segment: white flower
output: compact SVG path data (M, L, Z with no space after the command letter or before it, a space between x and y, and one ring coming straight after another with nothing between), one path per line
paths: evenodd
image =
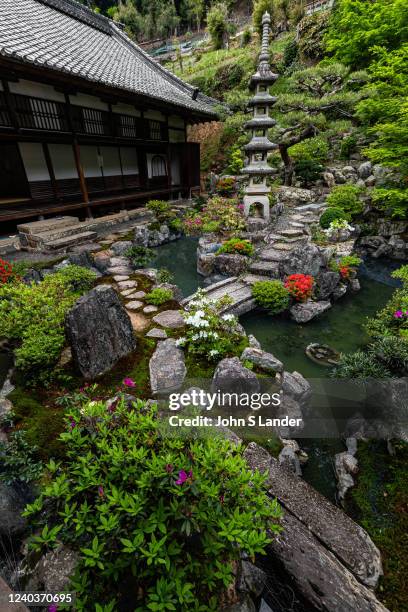
M223 320L229 322L229 321L233 321L235 320L235 316L232 314L226 314L222 316L222 318Z
M176 340L176 346L183 346L185 344L186 340L186 338L184 337L180 337L180 338Z
M209 351L209 356L212 356L210 357L216 356L219 352L218 350L214 349L213 349Z

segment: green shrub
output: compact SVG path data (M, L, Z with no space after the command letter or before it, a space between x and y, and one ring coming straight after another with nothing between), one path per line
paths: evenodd
M314 160L304 159L295 162L294 167L296 177L300 180L302 187L308 187L312 183L320 179L322 175L323 170L323 166L318 162Z
M319 221L320 227L327 230L332 222L333 221L338 219L350 221L350 215L347 215L341 208L335 207L330 207L324 211L320 217Z
M162 283L169 283L173 282L174 278L174 274L169 270L166 268L162 268L158 270L157 275L157 282L161 284Z
M142 612L149 610L176 610L180 612L198 612L202 610L218 610L224 593L233 581L235 563L245 554L252 558L263 551L270 540L267 531L278 532L277 521L281 514L278 504L267 495L265 488L266 476L249 470L239 447L221 437L209 436L205 439L191 439L187 436L162 435L156 409L138 400L131 409L121 400L109 411L102 401L89 403L71 411L68 431L61 436L66 448L66 457L62 463L49 462L49 478L40 496L25 512L37 530L31 546L42 552L62 542L79 553L79 561L70 587L77 595L76 608L79 612L110 604L109 610L122 610L125 598L132 594L132 609Z
M172 290L163 288L154 288L151 292L147 293L144 299L148 303L156 306L160 306L174 297Z
M10 434L8 441L4 442L0 441L0 481L7 484L24 483L28 483L37 480L41 475L43 468L42 462L38 460L37 454L38 448L28 443L23 430L19 430Z
M252 288L252 294L257 304L262 307L268 310L270 314L277 314L283 312L289 307L290 299L289 292L280 280L268 280L255 282Z
M285 46L283 54L283 61L282 59L283 68L286 69L290 68L298 58L299 49L298 48L298 44L295 37L288 41L288 42Z
M142 268L146 267L152 259L154 255L154 251L153 250L143 246L133 246L125 252L125 256L129 258L132 264L135 269Z
M18 346L15 351L16 365L21 370L29 377L35 376L40 377L52 368L58 360L65 343L64 323L66 314L80 295L92 286L96 277L93 272L85 268L77 266L67 266L56 273L47 275L41 283L28 286L21 282L0 286L0 336L18 341Z
M227 6L224 2L219 2L212 5L207 14L207 23L208 31L210 35L212 44L214 49L221 49L223 46L224 38L228 31L228 11Z
M248 26L244 31L242 35L242 46L246 46L251 42L252 38L252 32Z
M362 202L360 201L359 196L363 190L359 187L351 184L347 184L334 187L330 194L328 195L327 200L329 207L339 208L345 212L353 216L362 212L364 207Z
M324 57L325 50L324 37L329 24L330 11L318 11L310 15L304 17L298 25L299 31L299 41L298 39L299 53L302 60L318 60Z
M356 151L357 143L357 139L356 135L352 134L342 139L340 147L340 158L344 160L350 159L351 154Z
M389 378L391 374L387 367L377 361L375 356L362 350L360 350L353 353L342 355L338 365L332 370L332 376L335 378L357 379L364 378Z
M181 233L183 229L183 225L182 220L178 217L176 217L168 222L168 226L171 231L175 233Z
M253 256L254 252L254 247L249 240L244 240L237 238L231 238L221 245L216 254L218 255L224 253L235 254L239 254L244 255L249 257Z
M321 137L315 137L303 141L289 148L289 152L291 156L295 161L300 160L308 160L318 162L324 162L327 158L329 151L329 146L326 140Z
M155 222L160 225L165 224L170 225L171 222L176 221L177 218L174 211L172 210L170 205L167 201L157 200L151 200L147 203L146 208L154 214Z

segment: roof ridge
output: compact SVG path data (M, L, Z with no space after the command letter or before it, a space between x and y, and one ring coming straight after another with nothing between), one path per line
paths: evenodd
M39 2L66 14L78 20L107 34L112 35L111 20L105 16L94 12L92 9L76 0L36 0Z

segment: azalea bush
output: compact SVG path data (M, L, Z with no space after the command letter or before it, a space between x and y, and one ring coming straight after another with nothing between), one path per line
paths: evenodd
M235 198L224 198L219 196L215 196L207 201L206 206L198 213L191 213L184 218L184 229L187 234L194 235L210 232L219 232L224 234L240 232L245 229L246 225L243 213L243 205Z
M281 313L289 307L290 299L290 295L288 290L280 280L266 280L264 281L259 281L254 283L252 287L252 295L258 305L267 310L273 315Z
M13 269L12 265L8 262L0 258L0 284L4 284L8 282L11 277L12 279L13 273Z
M391 298L384 308L376 314L376 316L367 321L366 329L370 336L375 339L387 336L395 336L401 338L408 343L408 264L392 272L392 276L402 282L402 287L395 290Z
M50 461L41 495L25 512L35 531L31 546L41 554L62 542L80 555L70 587L77 594L76 611L124 609L125 601L132 600L132 608L138 612L168 610L183 612L215 611L219 609L223 595L233 581L235 564L244 553L253 559L256 554L262 554L272 535L279 530L278 522L281 512L278 503L266 494L265 476L249 470L242 456L242 448L220 437L193 440L185 436L162 436L156 408L139 400L130 407L121 399L108 407L104 401L88 402L68 412L67 431L60 436L66 448L66 458L61 462Z
M186 325L185 335L176 341L178 346L184 347L191 353L203 357L209 361L217 361L230 354L234 354L236 346L242 340L237 317L231 314L221 314L230 301L228 296L216 301L208 300L203 291L199 290L195 295L193 300L189 302L189 310L183 314Z
M217 250L217 255L224 253L235 254L239 254L244 255L250 257L254 255L254 246L249 240L245 240L237 238L232 238L223 243L222 246Z
M314 281L313 277L309 275L303 274L293 274L288 276L285 282L285 286L289 293L296 301L303 302L307 300L311 297L313 291Z
M166 302L173 299L173 292L171 289L161 288L156 288L146 294L145 298L144 298L147 303L157 306L160 306Z
M34 376L38 377L54 366L60 355L65 343L64 323L66 314L80 295L91 288L96 278L95 273L85 268L77 266L68 266L53 274L47 275L41 283L28 286L21 281L0 285L0 337L4 337L16 342L15 359L16 366L29 377Z

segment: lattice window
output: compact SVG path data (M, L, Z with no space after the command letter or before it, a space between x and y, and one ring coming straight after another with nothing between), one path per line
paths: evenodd
M162 177L167 175L167 171L165 158L164 157L159 155L156 155L152 157L151 163L151 167L152 177Z
M44 99L25 96L16 94L12 96L14 106L18 121L20 127L28 129L37 129L51 131L67 131L65 116L64 105L58 102Z
M106 113L102 111L96 109L88 108L82 108L83 125L85 133L95 135L103 135L108 134L109 131L106 124L105 117Z
M119 136L126 138L137 138L138 134L137 124L137 120L134 116L126 115L119 115L118 120L119 118L118 126Z
M162 138L161 127L161 123L158 121L151 120L149 121L150 127L150 138L153 140L161 140Z
M6 100L5 96L3 92L0 92L0 125L5 126L11 126L11 121L9 113L7 109Z

